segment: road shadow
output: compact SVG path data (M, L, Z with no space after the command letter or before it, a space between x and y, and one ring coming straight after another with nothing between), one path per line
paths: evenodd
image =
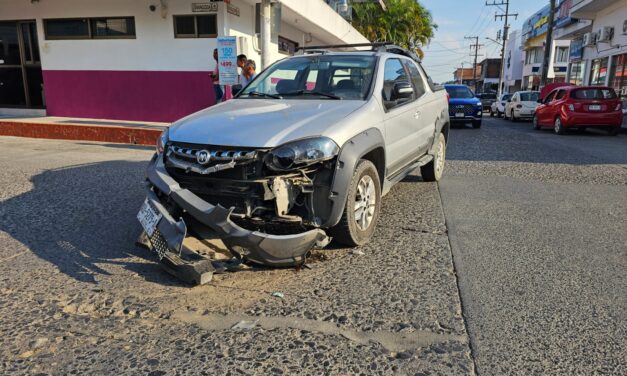
M79 281L96 284L99 276L110 275L105 265L115 264L135 273L150 281L164 285L180 285L182 284L162 270L155 255L134 244L141 230L136 218L136 214L145 197L144 174L148 162L108 161L99 163L70 166L66 168L47 170L31 178L32 189L2 202L0 206L0 229L27 247L40 258L54 265L63 273Z

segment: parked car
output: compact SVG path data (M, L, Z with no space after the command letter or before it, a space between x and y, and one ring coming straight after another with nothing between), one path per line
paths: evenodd
M532 119L538 105L539 91L518 91L512 95L512 97L506 102L505 111L505 118L514 121L521 119Z
M612 135L618 135L623 121L622 103L613 88L607 87L600 87L590 86L586 87L570 86L556 89L549 93L536 110L533 120L534 129L540 129L544 127L553 127L555 134L563 134L569 129L604 128Z
M153 248L161 255L181 252L185 236L199 237L210 230L220 238L232 253L248 261L273 266L301 265L313 247L324 247L332 238L340 243L351 246L364 245L372 237L379 218L382 196L419 166L424 181L437 181L442 178L449 130L449 118L446 92L432 83L414 53L386 45L370 51L348 52L317 51L284 59L266 69L244 88L233 86L234 98L181 119L163 132L147 171L147 198L138 216Z
M497 98L496 99L497 94L492 92L487 92L485 93L477 94L477 96L480 100L482 104L482 107L483 111L489 111L492 105L496 100Z
M512 96L511 94L505 93L507 94L502 94L500 98L492 103L490 110L490 116L495 116L499 117L503 116L507 102Z
M474 128L480 128L482 123L482 117L483 111L481 102L468 86L464 85L457 85L449 84L444 86L449 96L449 116L452 123L471 123Z

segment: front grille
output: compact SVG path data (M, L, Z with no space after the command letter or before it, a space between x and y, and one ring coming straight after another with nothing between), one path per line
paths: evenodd
M164 237L157 228L149 238L151 244L154 250L157 254L160 260L163 258L168 251L167 243Z
M260 151L250 148L240 148L208 145L182 144L173 144L168 146L166 156L166 166L177 170L202 176L214 176L223 171L227 171L258 162L261 158ZM236 176L242 176L238 172Z
M462 113L462 112L466 115L473 115L475 111L475 109L474 105L470 104L466 104L462 105L451 105L449 109L450 115L454 115L458 113Z

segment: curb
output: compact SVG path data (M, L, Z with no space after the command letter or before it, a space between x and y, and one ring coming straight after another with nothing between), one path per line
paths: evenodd
M81 125L71 124L39 123L35 123L12 121L4 121L0 120L0 136L10 136L64 140L91 141L137 145L146 145L153 146L163 130L153 128L149 129L143 128L112 126Z

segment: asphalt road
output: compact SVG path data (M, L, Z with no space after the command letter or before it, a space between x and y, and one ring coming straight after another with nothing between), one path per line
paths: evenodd
M440 374L624 374L627 344L625 287L627 195L627 138L593 134L556 136L547 131L533 132L529 123L510 123L490 118L481 129L453 128L444 179L438 186L413 175L394 188L384 200L381 221L372 242L356 253L335 246L315 254L308 269L255 269L219 275L208 285L190 288L163 272L154 255L133 245L140 228L134 217L143 199L143 173L152 150L114 145L0 137L0 374L381 374L435 375ZM237 330L232 326L242 321L257 322L251 330ZM272 292L283 292L284 299L271 296Z
M609 137L600 131L558 136L549 131L533 131L530 122L512 123L490 118L481 130L457 129L453 134L446 178L439 184L462 298L464 315L470 333L474 362L481 375L519 374L627 374L627 279L627 136Z

